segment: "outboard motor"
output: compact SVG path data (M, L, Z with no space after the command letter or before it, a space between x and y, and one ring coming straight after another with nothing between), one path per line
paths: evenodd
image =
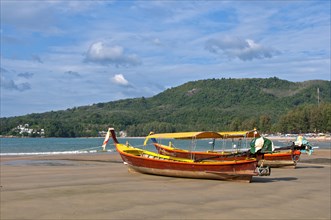
M257 172L259 176L270 176L271 172L271 168L269 166L263 167L264 166L260 166L256 168L256 172Z

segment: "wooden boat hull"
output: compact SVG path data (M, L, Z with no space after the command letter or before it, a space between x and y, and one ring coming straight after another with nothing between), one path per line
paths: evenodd
M243 160L221 161L208 161L196 162L190 159L167 156L121 144L118 141L115 135L115 131L111 130L113 139L115 146L123 161L131 169L141 173L174 177L193 178L212 179L251 182L253 176L258 176L259 174L257 167L257 160L253 158Z
M232 155L228 153L210 152L193 152L185 150L171 148L167 146L159 144L154 142L155 147L160 154L167 155L175 157L188 158L197 160L210 159L222 161L237 160L243 160L248 158L248 155ZM264 154L264 159L260 154L258 157L258 165L268 166L272 168L287 167L291 167L295 168L297 163L299 160L301 153L298 149L294 151L290 151L278 152L268 154Z
M252 159L243 161L228 161L227 163L217 162L202 162L198 163L194 162L186 162L166 161L161 159L151 158L138 157L134 157L120 153L123 160L130 168L138 172L143 173L157 175L176 177L191 178L213 179L226 180L232 180L250 182L253 176L257 176L258 174L256 171L257 161Z
M300 158L301 153L299 150L295 150L293 151L277 152L270 154L264 154L264 161L259 161L259 164L263 163L263 165L268 166L275 168L281 168L279 167L288 168L295 168Z
M129 169L131 169L138 172L146 174L165 176L172 177L186 178L203 179L208 179L219 180L230 181L247 182L251 182L252 178L252 176L256 176L248 173L241 173L239 176L239 173L234 174L232 173L227 174L223 172L219 173L206 171L206 172L189 171L185 171L168 169L157 169L142 167L138 167L129 165Z

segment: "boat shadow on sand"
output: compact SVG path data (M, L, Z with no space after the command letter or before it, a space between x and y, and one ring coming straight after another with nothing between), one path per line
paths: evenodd
M331 164L331 159L329 158L316 158L312 159L307 159L301 160L296 168L298 169L305 168L325 168L325 166L330 166Z
M304 164L306 165L297 166L296 169L302 169L313 168L318 169L325 168L325 166L318 165L308 164Z
M253 177L252 182L253 183L266 183L275 182L290 181L294 181L298 179L299 178L293 177L276 177L272 178L272 177L267 178L263 177Z

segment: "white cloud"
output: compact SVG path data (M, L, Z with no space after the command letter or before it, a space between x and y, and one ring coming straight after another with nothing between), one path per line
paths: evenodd
M31 88L30 84L27 82L20 83L13 81L15 80L4 78L6 77L1 76L1 86L3 89L10 90L14 90L22 92L26 90L30 90Z
M42 32L55 32L59 31L56 25L55 11L48 2L30 1L1 1L1 8L2 6L1 15L2 22L10 25L16 28L21 30L19 31L26 30Z
M65 0L47 1L31 1L11 0L9 1L1 1L1 19L3 23L9 24L17 28L30 30L45 33L58 34L60 33L65 34L61 30L61 21L63 17L68 16L73 16L80 13L84 13L90 10L96 10L100 7L103 7L104 4L110 4L112 1L69 1Z
M140 60L136 55L132 54L126 54L124 53L124 49L120 46L116 45L111 47L106 45L105 44L105 43L99 41L92 44L90 46L86 54L85 61L87 62L91 62L98 63L106 65L107 64L111 64L117 66L115 67L124 66L135 66L141 64Z
M123 75L124 74L117 74L110 80L116 84L124 86L128 86L129 84L129 83L125 78Z
M266 47L257 43L250 39L242 40L244 39L225 37L227 38L214 39L210 39L205 43L205 48L212 53L223 54L230 58L234 58L235 57L245 61L256 59L270 58L280 53L276 50L269 47Z
M154 40L153 38L153 44L157 45L161 45L160 39L159 38L155 38Z

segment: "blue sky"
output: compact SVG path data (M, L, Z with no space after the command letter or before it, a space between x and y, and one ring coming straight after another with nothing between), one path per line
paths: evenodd
M137 97L150 97L172 87L176 87L188 81L215 78L262 78L275 77L295 82L318 79L330 81L330 1L192 1L72 1L68 0L38 1L29 1L1 0L1 117L16 116L70 108L97 103Z

